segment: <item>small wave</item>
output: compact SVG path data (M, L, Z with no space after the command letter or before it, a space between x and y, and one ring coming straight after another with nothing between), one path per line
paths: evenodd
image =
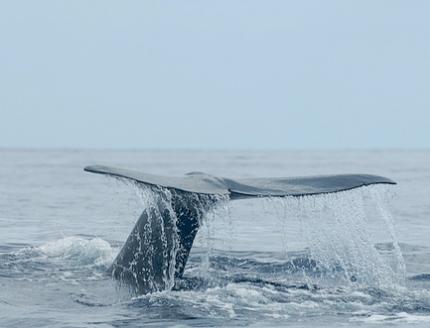
M424 274L421 274L413 276L409 278L410 280L419 281L430 281L430 274L428 273Z
M411 314L404 312L388 315L377 314L373 314L369 316L361 318L352 318L351 321L356 321L368 323L381 323L396 322L417 323L426 322L430 322L430 315L421 315Z
M64 260L73 262L82 265L88 265L107 266L113 261L116 251L108 242L100 238L85 239L83 238L71 236L72 237L66 237L55 241L49 242L37 247L38 250L49 258Z
M239 320L251 314L255 315L262 319L269 318L274 319L285 318L289 318L289 314L283 310L285 300L278 302L273 299L276 295L276 291L270 287L253 286L252 284L243 284L229 283L222 287L215 287L209 288L203 291L197 291L193 290L177 292L161 292L135 297L129 305L132 307L144 307L150 311L168 304L171 311L179 310L180 314L189 317L202 317L206 316L221 317Z
M322 316L336 316L344 314L351 315L350 320L357 322L387 324L396 322L411 323L430 322L430 316L428 311L424 309L428 303L428 294L409 292L406 288L397 292L380 290L373 288L356 289L352 288L331 288L315 289L302 286L280 286L262 282L249 281L230 282L222 286L213 286L200 290L191 289L187 290L154 293L133 298L128 307L144 308L146 313L152 313L156 315L165 308L169 309L169 317L175 318L179 316L189 318L212 317L221 317L233 319L237 321L246 320L251 317L257 320L306 320L311 317Z

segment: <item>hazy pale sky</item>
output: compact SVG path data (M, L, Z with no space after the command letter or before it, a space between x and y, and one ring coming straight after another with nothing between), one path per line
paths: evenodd
M252 1L248 0L210 1L1 1L0 6L0 147L87 147L120 148L249 148L253 149L328 148L430 147L430 1L346 1Z

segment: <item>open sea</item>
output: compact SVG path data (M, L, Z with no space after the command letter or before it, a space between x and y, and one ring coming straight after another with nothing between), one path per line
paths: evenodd
M430 327L430 150L314 151L214 151L72 150L0 149L0 327L195 327L237 326L254 327L406 327ZM314 197L237 200L222 203L204 218L182 280L170 290L146 295L132 295L106 272L142 212L145 200L137 187L116 179L84 172L83 166L101 164L133 169L153 174L179 176L191 171L200 171L224 177L275 177L349 173L365 173L385 176L397 182L396 186L381 185Z

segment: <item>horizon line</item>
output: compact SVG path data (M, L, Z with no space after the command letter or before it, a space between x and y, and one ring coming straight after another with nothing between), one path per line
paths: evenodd
M232 152L236 151L251 152L267 151L268 152L297 151L429 151L430 147L350 147L319 147L313 148L309 147L267 148L243 148L239 147L227 148L216 148L210 147L206 148L200 147L123 147L88 147L60 146L62 147L44 146L31 147L21 146L0 146L0 151L81 151L152 151L169 152L173 151L196 152L200 152L204 151L211 152Z

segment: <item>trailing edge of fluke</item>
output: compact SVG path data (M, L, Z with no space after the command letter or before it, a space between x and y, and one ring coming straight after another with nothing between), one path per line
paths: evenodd
M274 178L257 178L235 179L217 177L199 172L188 173L183 177L171 177L161 176L143 173L137 171L111 167L98 165L84 167L84 171L130 179L143 184L163 187L181 191L201 194L220 195L228 195L231 199L247 197L268 197L301 196L338 192L375 184L396 184L395 182L387 178L381 176L362 174L349 174L320 176L298 177Z

